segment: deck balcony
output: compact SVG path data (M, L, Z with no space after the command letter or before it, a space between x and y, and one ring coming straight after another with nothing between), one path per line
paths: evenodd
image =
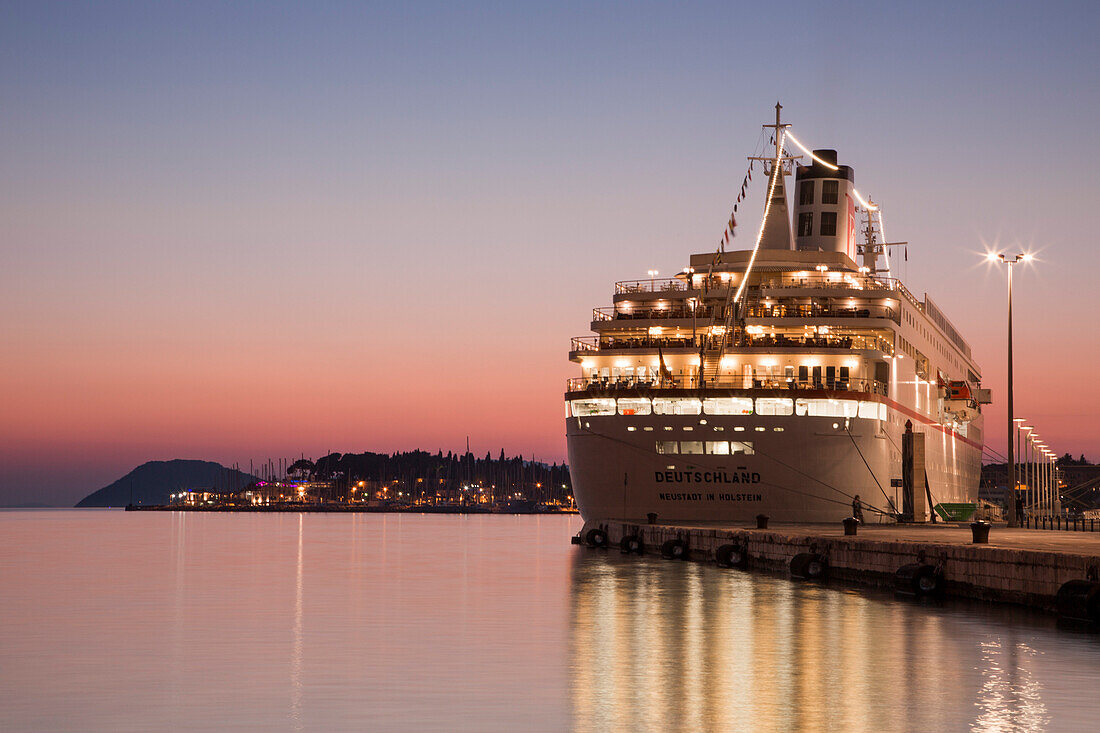
M785 335L740 334L726 338L725 349L772 349L780 348L803 349L831 349L877 351L889 356L894 354L893 344L885 338L877 335L856 335L840 334L791 336ZM705 337L701 330L693 342L690 336L650 336L626 337L588 336L571 338L570 359L576 360L602 352L640 349L654 351L659 348L667 350L686 349L697 351L701 346L718 347L717 337Z
M661 279L619 281L615 284L615 295L628 294L683 292L688 290L686 282L675 278L659 278Z
M783 393L840 392L887 395L887 385L881 381L865 378L838 378L826 379L819 376L807 378L777 376L773 378L747 379L741 375L721 375L716 378L706 379L705 390L757 391L761 390ZM568 379L566 392L646 394L657 390L699 390L701 386L698 373L674 374L661 380L649 378L625 377L614 378L602 377L577 377Z

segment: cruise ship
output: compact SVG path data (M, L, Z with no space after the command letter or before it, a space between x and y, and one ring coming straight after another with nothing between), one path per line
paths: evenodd
M853 169L839 163L836 151L804 149L776 106L775 124L764 125L763 153L749 159L764 192L764 214L750 249L726 252L726 236L716 250L690 255L687 267L673 277L616 282L611 306L593 309L590 336L573 338L569 355L581 373L568 381L565 397L568 454L574 495L584 520L667 521L750 521L762 514L777 522L833 522L852 515L854 502L869 523L963 518L976 504L983 443L981 405L989 402L989 391L981 389L981 372L966 341L927 294L918 299L893 275L889 259L900 243L886 242L880 208L856 190ZM793 175L794 195L789 208L785 180Z

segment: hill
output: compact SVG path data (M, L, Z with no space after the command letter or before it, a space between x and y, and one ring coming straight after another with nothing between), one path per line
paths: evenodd
M164 504L169 502L169 494L183 488L216 487L220 489L240 489L257 479L253 476L222 466L216 462L176 459L167 461L151 461L141 465L113 483L90 494L77 503L75 507L92 507L125 506L132 501L136 504Z

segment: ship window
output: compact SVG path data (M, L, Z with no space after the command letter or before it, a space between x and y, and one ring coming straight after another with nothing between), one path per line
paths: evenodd
M710 398L703 401L703 407L706 413L712 415L747 415L752 414L753 408L753 402L751 398Z
M730 455L730 450L729 443L726 441L706 441L706 454L723 455Z
M834 204L838 203L838 190L839 182L835 180L824 180L822 188L822 204Z
M627 429L627 431L631 432L636 431L637 428L634 426L628 426Z
M701 403L699 399L693 398L653 398L653 413L659 415L699 415L701 410Z
M571 402L573 415L578 417L585 416L590 416L613 415L616 413L614 398L591 398L593 399L574 400Z
M756 414L761 415L793 415L793 400L789 398L757 398L755 404Z
M746 455L754 455L753 443L750 441L731 441L730 446L731 450L731 454L735 454L742 453Z
M856 417L858 413L858 402L854 400L844 400L800 398L795 401L795 414L800 416L823 417Z
M798 232L797 236L802 237L812 236L813 214L812 212L800 212L798 220Z
M810 180L800 182L799 193L799 205L812 205L814 202L814 182Z
M858 413L858 417L866 419L885 419L885 405L877 402L864 401L859 403ZM880 411L879 407L884 408Z
M821 212L820 231L820 236L836 236L837 215L836 212Z
M644 426L643 429L643 431L651 432L655 429L651 426Z
M652 404L648 398L630 398L618 398L618 411L620 415L650 415L652 412Z
M678 453L678 441L656 441L656 452L659 454L674 454Z
M703 441L681 441L681 448L680 452L684 454L703 454Z

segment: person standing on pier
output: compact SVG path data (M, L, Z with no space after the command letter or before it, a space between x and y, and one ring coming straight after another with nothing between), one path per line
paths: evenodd
M852 503L852 515L861 525L864 524L864 519L862 511L861 499L857 493L853 498Z

